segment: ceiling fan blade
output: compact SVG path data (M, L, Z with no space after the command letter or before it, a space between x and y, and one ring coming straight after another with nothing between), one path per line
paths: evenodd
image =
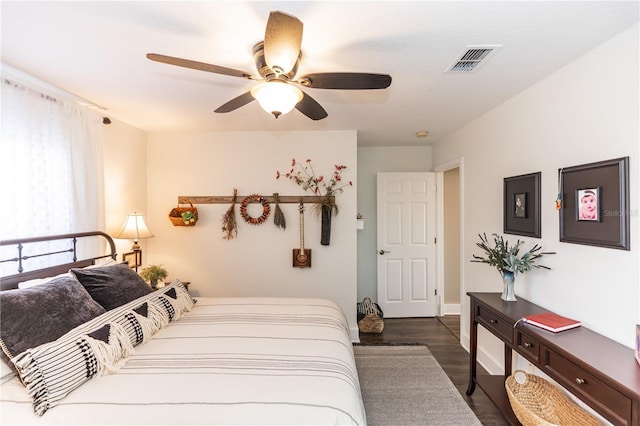
M229 101L223 105L217 108L214 112L217 113L227 113L235 110L253 101L254 99L250 92L247 92Z
M301 47L303 28L303 23L295 17L278 11L270 13L265 32L264 47L264 53L265 61L272 70L285 74L289 73L295 66L299 56Z
M307 94L303 92L303 97L301 101L296 104L295 108L302 113L313 120L320 120L325 118L329 115L320 104Z
M214 73L250 79L255 79L252 75L246 72L238 70L201 62L178 58L154 53L149 53L145 56L150 60L163 63Z
M391 76L386 74L354 73L315 73L303 76L299 81L302 86L319 89L332 89L355 90L378 89L383 89L389 87L391 83Z

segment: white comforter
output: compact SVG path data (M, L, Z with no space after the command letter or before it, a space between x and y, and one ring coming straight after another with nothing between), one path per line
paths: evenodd
M33 414L32 401L16 376L1 385L0 404L0 421L3 425L24 424L123 424L134 425L153 424L184 425L192 424L241 425L366 425L366 420L348 327L341 309L333 302L321 299L265 298L200 298L192 310L156 334L151 341L135 348L135 353L118 373L90 380L40 417Z

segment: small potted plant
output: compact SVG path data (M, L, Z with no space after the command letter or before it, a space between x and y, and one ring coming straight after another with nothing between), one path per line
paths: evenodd
M183 222L187 225L192 224L190 223L195 223L195 216L192 211L187 211L181 214Z
M167 278L168 274L167 270L161 265L149 265L140 272L140 276L146 281L150 284L153 289L156 289L159 280L163 280Z

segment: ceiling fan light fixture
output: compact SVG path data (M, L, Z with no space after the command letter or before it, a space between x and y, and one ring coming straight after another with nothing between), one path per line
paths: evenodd
M281 115L287 114L295 107L297 103L301 101L303 97L302 91L293 85L283 82L277 81L264 82L256 84L251 90L251 94L265 111L272 114L277 118Z
M299 87L318 89L345 90L362 90L385 89L390 86L392 80L390 75L358 72L324 72L308 74L295 79L302 56L301 45L304 24L297 18L281 11L272 11L269 16L265 32L265 39L254 45L252 51L255 64L259 77L243 71L212 64L152 53L146 54L149 60L207 72L252 80L258 83L251 89L232 99L215 109L214 113L228 113L257 100L263 109L277 118L295 108L303 115L315 121L328 117L326 110L308 94L301 91Z

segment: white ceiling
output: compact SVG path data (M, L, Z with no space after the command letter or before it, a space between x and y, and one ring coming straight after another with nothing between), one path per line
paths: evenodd
M1 1L1 62L105 108L104 115L115 118L147 131L235 130L276 131L305 130L357 130L359 146L417 145L432 144L639 21L639 1L410 1L340 1L292 2L204 1L198 2L164 1L63 2ZM298 73L353 71L391 74L393 82L386 90L350 91L304 89L328 111L328 118L314 122L296 110L276 120L253 102L228 114L214 114L212 110L250 89L253 81L151 62L144 55L150 52L200 61L256 73L251 51L256 42L263 40L268 13L275 9L294 15L304 22L303 57ZM443 72L468 45L503 45L476 73L448 74ZM415 133L423 129L431 133L428 138L416 138Z

